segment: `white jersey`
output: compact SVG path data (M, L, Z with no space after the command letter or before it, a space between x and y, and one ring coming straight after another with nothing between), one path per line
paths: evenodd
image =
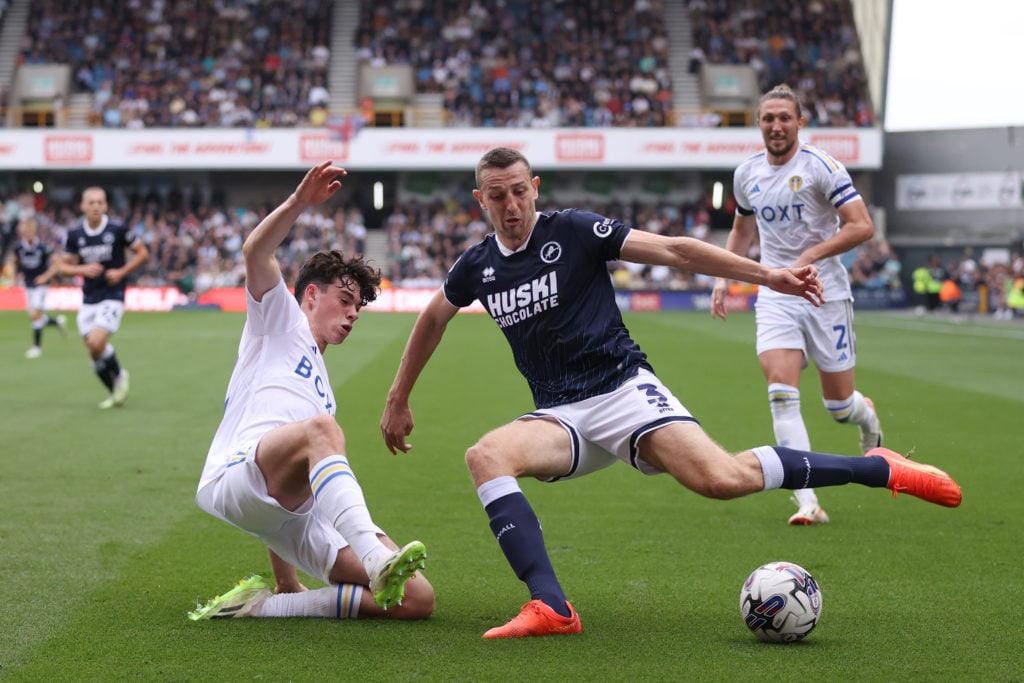
M198 488L202 489L236 459L235 454L256 444L268 431L283 425L307 419L321 413L336 414L336 407L324 360L310 330L307 318L283 281L266 293L259 303L247 291L247 316L239 345L237 361L230 380L224 406L224 415L209 450Z
M840 227L838 208L851 201L862 201L845 167L821 149L798 142L798 148L792 159L782 166L769 165L764 151L746 160L734 172L734 191L738 213L745 216L755 215L760 238L761 262L770 267L786 267L792 265L805 250L834 236ZM816 262L826 301L848 300L852 298L847 271L837 255ZM792 298L762 286L759 291L759 298Z

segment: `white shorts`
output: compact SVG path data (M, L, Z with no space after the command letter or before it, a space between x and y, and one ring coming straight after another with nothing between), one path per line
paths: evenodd
M265 480L252 455L256 450L255 445L237 454L237 459L227 466L221 476L198 491L196 501L201 509L255 537L286 561L311 576L327 583L338 553L349 544L336 528L318 511L312 496L296 511L287 510L268 494ZM384 534L378 527L377 534Z
M45 306L46 298L49 286L47 285L26 287L27 309L29 312L36 311L45 311Z
M797 349L803 351L805 366L808 358L814 361L819 370L827 372L839 372L854 368L856 359L852 304L849 300L823 303L820 308L794 297L792 301L781 301L774 299L756 301L757 354L776 349Z
M87 336L92 329L97 327L105 330L112 334L116 333L119 329L124 312L125 305L123 301L108 299L95 304L82 304L77 316L77 326L81 337Z
M572 444L572 464L565 474L546 479L548 481L577 478L609 466L617 461L624 461L641 472L650 475L663 473L638 457L638 443L643 436L673 422L697 422L679 400L649 370L641 369L637 375L612 392L581 401L551 408L539 409L523 416L518 419L554 418L567 430Z

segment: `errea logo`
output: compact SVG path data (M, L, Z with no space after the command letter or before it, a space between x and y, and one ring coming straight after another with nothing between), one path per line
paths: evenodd
M482 282L486 283L495 281L495 269L489 265L488 267L484 268L482 272Z

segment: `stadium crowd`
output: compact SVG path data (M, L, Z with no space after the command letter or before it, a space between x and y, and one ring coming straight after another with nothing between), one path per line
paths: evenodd
M440 94L452 126L663 126L671 123L672 87L663 0L589 0L572 4L545 0L397 0L391 4L362 2L355 37L357 59L364 65L409 64L419 92ZM93 124L114 127L324 125L327 120L327 82L332 4L310 0L179 1L89 0L82 3L30 3L29 25L19 49L21 63L72 63L76 88L93 95ZM786 81L801 93L812 126L866 126L874 123L850 0L818 0L796 5L769 0L690 0L687 6L694 32L691 72L705 63L749 64L758 72L762 88ZM240 284L243 276L240 248L243 237L270 207L219 208L205 201L183 209L145 200L121 204L120 215L144 240L154 256L135 284L177 286L187 293ZM386 222L387 250L382 267L388 280L408 286L437 286L457 253L489 231L476 203L413 201L399 205ZM287 278L310 251L330 246L363 252L367 229L358 208L304 213L301 227L284 243L282 262ZM715 240L706 206L601 202L589 207L646 230ZM1024 268L1024 259L1017 253L1009 266L988 268L970 258L946 264L944 271L965 290L988 286L1004 314ZM854 286L869 289L897 288L907 275L885 241L871 242L845 256ZM622 288L706 289L710 282L666 269L615 263L609 269ZM56 243L79 216L72 207L38 206L41 233ZM0 225L13 225L20 213L35 211L35 197L11 197L0 212ZM0 0L0 23L9 3Z
M554 3L543 0L445 0L428 4L419 0L400 0L394 3L364 3L357 39L359 62L373 65L408 64L413 68L418 92L441 93L450 125L464 127L661 126L668 125L672 106L672 84L668 72L669 44L663 22L663 0L589 0L571 3Z
M449 125L458 127L673 126L673 85L669 69L671 45L665 28L664 0L591 0L557 4L546 0L398 0L392 3L362 2L353 44L359 64L411 66L417 92L440 94ZM21 64L67 63L73 67L75 90L93 95L92 125L129 128L167 126L322 126L328 124L328 68L332 3L303 0L165 2L141 3L134 0L89 0L79 3L31 3L29 24L18 53ZM874 121L849 0L815 0L805 5L766 0L693 0L688 4L696 46L691 63L749 63L759 74L762 87L788 81L806 98L812 126L871 126Z
M331 3L302 0L267 0L263 2L163 2L143 3L132 0L90 0L78 3L32 3L28 28L19 51L22 64L66 63L73 66L75 89L93 94L93 124L110 127L203 126L275 126L322 125L326 122L328 97L326 86Z
M691 55L691 70L699 69L701 64L748 64L757 72L762 93L779 83L788 83L802 96L810 126L874 126L874 115L868 94L867 81L850 0L813 0L807 3L781 3L774 0L691 0L688 5L694 31L695 50Z

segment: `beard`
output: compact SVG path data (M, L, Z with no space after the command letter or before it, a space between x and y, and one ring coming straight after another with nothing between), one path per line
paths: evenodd
M780 139L771 139L766 147L769 156L779 159L788 156L796 144L796 140ZM781 143L781 147L778 145Z

